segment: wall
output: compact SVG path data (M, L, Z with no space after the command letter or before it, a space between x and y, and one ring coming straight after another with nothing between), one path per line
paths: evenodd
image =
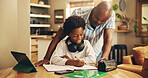
M15 59L13 57L10 52L13 50L17 51L26 52L29 56L30 58L30 45L29 24L29 0L0 0L0 11L1 9L0 15L1 19L0 20L0 69L1 69L14 66L16 63Z
M141 37L136 37L134 30L134 26L136 25L136 22L132 22L134 23L131 23L130 27L132 31L133 32L125 33L119 33L115 32L114 38L117 38L115 39L114 39L113 44L126 44L128 49L128 54L131 54L132 53L132 49L134 46L134 44L141 44L142 42L141 41ZM130 17L136 20L136 0L125 0L126 2L126 10L122 12L118 9L116 12L122 14L120 15L125 15ZM113 3L114 4L118 4L119 6L119 1L121 0L113 0L112 4ZM117 27L119 24L120 23L116 22L116 29Z
M22 52L26 52L26 53L29 57L30 58L31 58L30 54L31 56L31 46L30 41L31 43L30 32L30 0L17 0L18 2L17 11L18 9L17 14L18 12L17 17L17 23L18 21L17 26L18 29L17 32L18 30L17 35L17 50Z
M49 0L48 3L49 1L49 5L51 5L51 9L50 7L49 12L51 16L51 19L50 17L49 21L51 25L50 29L53 29L54 31L58 31L59 27L62 25L60 24L55 24L54 21L54 10L60 9L64 9L64 18L66 18L67 14L66 13L67 5L68 7L67 0Z

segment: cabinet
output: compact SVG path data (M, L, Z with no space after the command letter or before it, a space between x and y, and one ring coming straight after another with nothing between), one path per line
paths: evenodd
M37 52L38 50L38 40L36 39L31 39L31 52Z
M31 3L30 4L30 27L31 41L31 52L38 52L38 38L43 37L40 35L44 35L46 34L45 31L48 31L50 26L49 20L51 16L50 17L49 11L51 6L49 5L48 4L48 0L43 0L41 1L45 3L41 4L36 4L38 3L42 0L32 0L29 2L33 2Z
M55 24L62 24L64 21L64 10L62 9L58 9L60 10L54 10L54 18Z
M49 14L49 12L48 12L51 6L49 5L43 4L45 5L41 4L30 3L30 28L31 26L30 30L31 28L30 33L31 35L36 34L40 35L41 33L41 31L48 31L48 30L50 26L49 20L51 16Z

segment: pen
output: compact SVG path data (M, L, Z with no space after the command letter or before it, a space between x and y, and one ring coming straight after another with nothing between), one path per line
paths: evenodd
M75 56L76 59L79 60L80 60L80 59Z

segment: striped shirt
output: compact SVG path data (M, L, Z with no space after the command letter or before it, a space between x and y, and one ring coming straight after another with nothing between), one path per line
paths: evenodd
M115 13L113 10L112 13L111 17L107 20L105 24L102 24L98 26L94 29L92 28L89 22L89 16L92 10L92 9L83 8L79 8L73 11L72 16L75 15L80 16L84 19L86 24L84 32L84 39L89 40L89 41L94 49L95 53L95 57L96 55L97 59L100 53L102 54L103 39L103 35L102 37L104 29L108 28L115 29Z

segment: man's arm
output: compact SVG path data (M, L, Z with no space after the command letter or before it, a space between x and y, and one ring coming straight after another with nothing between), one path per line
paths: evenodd
M114 29L107 28L109 29L105 29L104 32L104 44L102 50L103 50L103 54L102 54L101 58L104 58L108 59L108 56L110 52L113 38L114 34Z
M56 35L51 42L49 46L46 54L44 58L45 59L49 60L52 54L55 49L57 44L66 36L63 29L61 28L60 28L57 33Z
M40 65L49 63L49 60L56 47L56 45L67 35L63 32L65 31L61 28L60 28L57 33L56 35L51 42L49 46L46 54L43 60L40 61L36 63L35 62L35 66L40 66Z

